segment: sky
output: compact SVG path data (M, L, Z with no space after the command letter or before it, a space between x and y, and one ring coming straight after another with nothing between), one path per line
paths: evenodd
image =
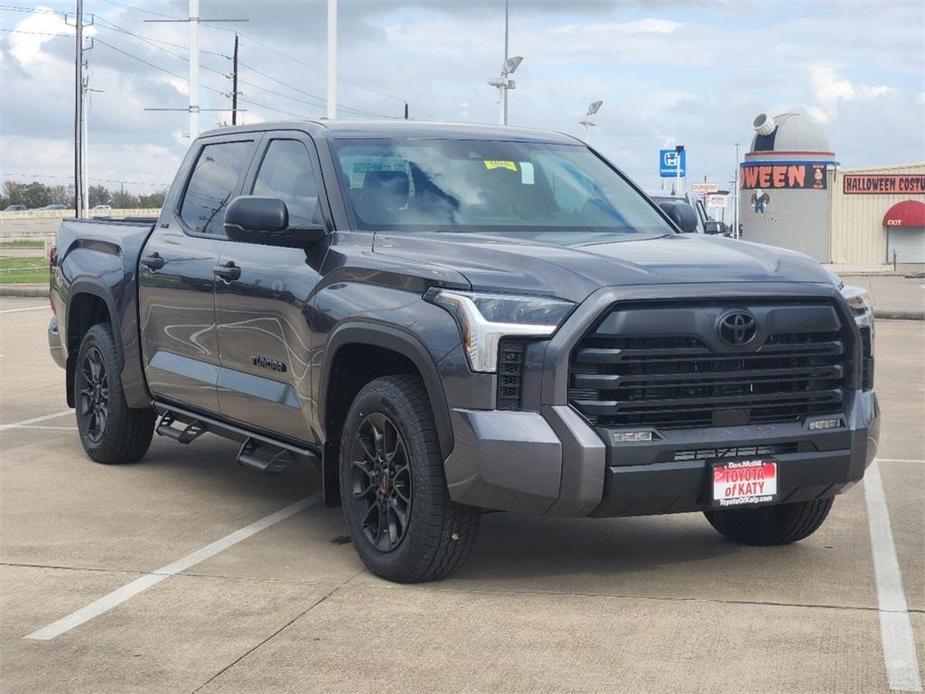
M842 167L925 161L925 2L733 0L671 2L663 0L510 0L510 54L524 56L509 97L509 124L583 135L579 120L592 100L602 99L592 144L646 189L658 188L658 148L686 145L690 180L708 179L726 188L736 173L735 142L746 152L752 136L751 122L757 114L799 110L821 123ZM504 0L339 0L339 117L400 116L407 100L412 119L494 123L498 118L497 90L487 84L503 63ZM88 57L92 92L89 119L89 173L91 182L144 193L169 185L188 144L188 114L149 108L185 108L188 102L188 24L145 21L185 17L189 6L184 0L85 0L85 12L95 20L87 32L96 42ZM241 121L248 123L324 116L327 0L201 0L201 18L247 19L238 23L203 23L201 31L201 108L228 108L234 30L240 31ZM67 184L73 177L74 2L13 0L0 6L0 179L33 179ZM203 130L231 120L229 112L205 112L200 117Z

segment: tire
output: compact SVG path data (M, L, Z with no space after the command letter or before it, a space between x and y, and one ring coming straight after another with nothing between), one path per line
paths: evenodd
M83 338L78 352L74 374L74 393L77 424L82 445L88 457L97 462L107 464L132 463L143 457L151 443L156 415L153 409L132 409L126 405L119 371L117 354L111 326L107 323L93 325Z
M823 499L748 509L732 509L705 512L706 518L717 531L730 540L743 544L758 546L784 545L799 541L809 536L817 530L825 520L833 504L834 496Z
M344 422L340 456L340 488L345 520L353 543L363 562L370 571L389 580L405 583L439 580L454 572L463 564L475 541L481 515L477 509L453 502L449 497L430 404L420 379L415 376L397 375L378 378L363 387L352 404Z

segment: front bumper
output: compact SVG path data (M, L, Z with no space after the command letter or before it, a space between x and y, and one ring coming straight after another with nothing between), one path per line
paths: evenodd
M855 393L842 428L812 432L799 423L665 431L659 441L613 445L605 442L606 430L595 430L569 406L547 406L536 412L456 409L451 412L456 444L445 465L450 496L458 502L490 509L573 517L584 516L607 517L701 511L710 508L708 481L709 459L674 460L675 454L688 451L743 446L786 446L791 452L771 456L778 462L779 504L829 497L847 490L863 477L864 471L876 455L879 432L879 408L874 391Z

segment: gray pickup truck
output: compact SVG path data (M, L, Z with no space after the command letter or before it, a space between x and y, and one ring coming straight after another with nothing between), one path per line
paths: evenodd
M570 136L521 129L439 124L331 121L266 124L212 131L192 143L157 220L65 220L52 255L50 349L66 373L66 401L75 408L80 438L89 458L102 463L129 463L144 456L155 432L187 445L206 432L238 441L237 462L270 475L310 460L319 465L326 501L341 504L353 544L370 571L406 583L441 578L460 566L473 544L483 510L504 510L571 518L701 512L720 533L735 541L766 546L801 540L821 526L836 495L859 481L876 452L879 414L873 386L873 318L866 298L802 255L728 239L681 233L674 221L601 155Z

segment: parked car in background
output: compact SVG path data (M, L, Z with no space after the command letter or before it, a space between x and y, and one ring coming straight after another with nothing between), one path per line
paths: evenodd
M105 204L97 204L99 205L95 205L92 209L98 211L111 211L112 209L111 205Z
M145 455L154 432L188 445L206 432L238 441L237 463L269 475L306 460L317 462L327 503L340 503L353 545L371 572L402 583L438 579L459 567L471 549L484 509L563 517L604 517L699 512L726 538L750 545L781 545L804 539L822 525L836 496L858 482L877 451L879 411L873 387L873 315L864 290L844 286L808 256L698 233L695 208L672 200L658 206L609 162L570 136L515 128L411 122L305 121L226 128L206 133L194 140L157 219L63 219L51 257L51 353L66 373L66 395L86 454L98 463L129 463Z
M24 211L28 209L25 205L19 204L12 204L3 209L6 211Z
M65 210L69 208L62 204L50 204L38 209L45 210Z
M649 195L672 219L685 233L701 233L710 235L727 234L730 230L724 223L712 219L707 212L702 200L698 199L691 200L688 196L674 196L659 194Z

